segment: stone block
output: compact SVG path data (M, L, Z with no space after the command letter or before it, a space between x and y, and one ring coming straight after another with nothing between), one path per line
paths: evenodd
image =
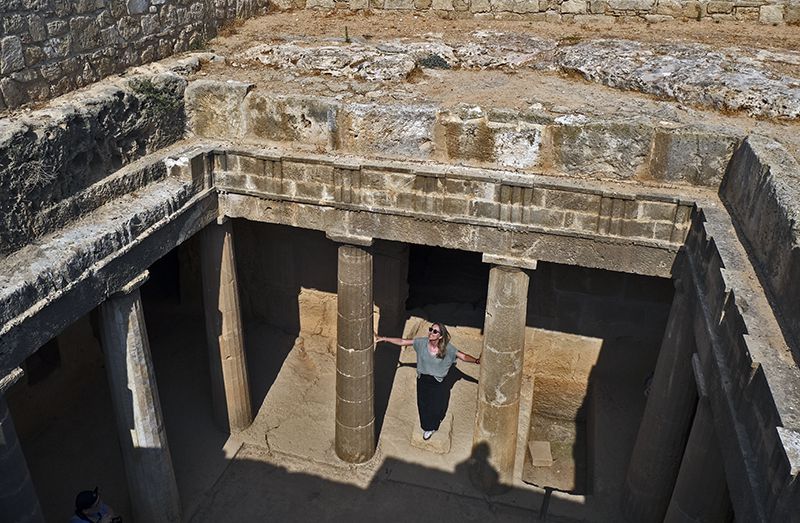
M685 18L698 20L702 17L703 13L703 7L701 3L696 1L688 1L682 5L681 10L681 15Z
M19 83L9 78L2 78L0 81L0 90L6 106L10 108L16 108L23 104L26 100L25 94Z
M46 23L47 32L49 36L58 36L63 34L68 31L68 25L66 21L60 20L53 20Z
M245 112L246 126L245 132L250 137L260 139L294 142L301 142L317 149L332 149L337 145L336 124L339 106L324 98L308 97L272 97L263 93L256 92L247 99Z
M368 9L370 5L369 0L350 0L349 4L349 8L353 10L361 10Z
M706 6L706 10L708 14L729 14L733 12L733 3L725 1L710 1Z
M777 25L784 22L784 5L765 5L760 7L759 22L766 25Z
M147 12L149 7L149 0L127 0L127 11L129 15L133 15L142 14Z
M786 5L786 11L784 17L785 22L790 25L796 25L800 24L800 5Z
M683 16L682 10L683 6L682 2L679 0L660 0L657 5L655 10L655 14L664 15L675 17L679 17Z
M453 0L432 0L431 8L435 10L447 10L449 11L454 10Z
M391 10L414 10L414 0L385 0L384 5L384 9Z
M498 13L501 12L521 14L531 13L535 13L539 11L539 4L538 0L490 0L492 7L492 12Z
M47 29L42 18L36 14L28 16L28 21L29 33L33 42L41 42L47 38Z
M244 120L242 106L245 97L252 87L252 84L233 81L225 82L205 80L199 80L191 83L186 90L186 111L191 123L191 129L198 136L216 139L233 139L242 135L244 127Z
M655 4L655 0L608 0L609 8L615 11L625 11L648 12L652 9Z
M412 428L410 446L438 454L445 454L449 453L451 448L452 434L453 417L452 413L448 412L441 424L439 430L437 430L429 440L425 441L422 437L422 430L418 427Z
M493 129L494 147L493 155L499 165L506 167L523 168L528 168L539 165L542 139L542 127L522 124L513 127L488 124Z
M677 204L667 202L645 201L639 201L638 206L637 219L652 220L673 222L676 216L677 208Z
M16 36L8 36L0 39L0 74L7 75L13 72L22 70L25 66L22 44L20 38Z
M355 153L379 153L383 155L428 159L433 151L433 139L436 116L436 107L426 105L401 105L353 104L344 107L340 118L341 128L337 129L337 139L342 147L350 150Z
M594 122L586 125L557 125L548 127L551 135L556 167L574 175L601 174L623 179L633 178L645 169L645 161L651 147L652 128L645 125L623 122Z
M658 130L655 135L650 160L650 176L656 179L712 187L717 187L722 179L728 162L738 141L735 137L718 134L695 132L691 130Z
M491 11L491 5L490 0L472 0L470 3L470 8L471 12L476 13L487 13Z
M48 59L64 58L69 54L72 40L70 35L66 35L62 37L54 37L47 40L42 47L43 51Z
M432 2L431 0L416 0L414 1L415 9L420 10L427 10L431 8Z
M563 14L583 14L587 12L587 0L567 0L562 2L560 6L560 12Z
M584 212L596 213L600 213L601 195L597 194L548 189L544 191L544 203L546 207L550 209L569 210Z

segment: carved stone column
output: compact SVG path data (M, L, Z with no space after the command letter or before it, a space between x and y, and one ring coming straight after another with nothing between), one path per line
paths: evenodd
M214 414L218 424L229 432L239 432L249 427L253 420L253 411L250 392L239 295L232 226L230 219L221 224L210 224L203 230L201 238L202 251L201 258L204 300L206 335L208 345Z
M676 482L664 521L668 523L680 523L723 522L731 520L732 510L725 475L723 461L715 431L712 411L706 392L705 382L700 371L699 359L696 354L692 359L700 397Z
M181 518L179 498L163 419L139 291L139 287L147 278L146 272L116 294L108 298L100 307L102 341L111 396L117 421L118 433L135 521L142 522L179 522Z
M0 379L0 472L0 513L2 520L11 523L44 523L44 519L25 459L4 394L5 390L23 374L17 369L8 377Z
M522 380L527 302L529 276L521 268L505 265L494 265L490 271L484 329L484 345L481 357L477 412L473 442L473 458L470 471L471 478L475 486L486 492L498 492L512 485L517 444L520 394ZM484 255L484 261L494 260Z
M698 396L692 371L691 358L695 350L693 327L692 304L683 280L676 278L675 285L676 289L645 409L632 454L622 495L622 510L629 521L638 523L661 522L667 509L683 454Z
M346 462L361 463L370 459L375 453L374 374L373 261L371 253L362 246L346 244L338 247L338 287L336 413L335 448L337 456Z

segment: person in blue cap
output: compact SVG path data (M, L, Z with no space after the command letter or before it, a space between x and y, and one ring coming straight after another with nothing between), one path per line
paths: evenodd
M70 520L70 523L90 522L93 523L121 523L122 519L114 513L112 509L102 501L99 495L97 486L95 489L78 492L75 502L75 510L74 514Z

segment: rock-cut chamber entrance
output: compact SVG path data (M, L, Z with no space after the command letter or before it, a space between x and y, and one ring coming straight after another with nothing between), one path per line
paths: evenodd
M236 482L241 462L256 462L261 454L306 462L315 475L339 464L332 445L335 406L336 288L336 244L319 232L234 219L239 280L255 421L250 428L230 438L214 423L204 334L198 238L190 239L152 266L142 293L161 400L184 513L214 513L205 494L218 480ZM612 517L644 404L647 379L653 370L673 294L670 280L541 262L531 274L526 320L525 365L519 429L517 476L529 484L594 499L595 508ZM70 472L83 460L101 470L105 494L123 514L128 510L125 479L115 441L113 421L108 401L101 352L94 313L76 323L27 362L30 379L13 386L8 398L46 516L58 520L68 502L64 483L78 488L90 478ZM373 247L376 328L383 336L421 336L431 320L450 326L455 344L466 353L481 355L489 268L477 253L378 240ZM412 432L417 430L413 354L381 345L375 354L375 414L380 463L387 484L409 484L467 494L471 488L462 465L470 460L478 375L476 367L461 363L451 372L447 449L412 446ZM504 503L530 510L532 494L514 489ZM59 411L38 408L44 393L61 397ZM237 448L256 449L237 465ZM75 454L52 454L61 445L77 449Z

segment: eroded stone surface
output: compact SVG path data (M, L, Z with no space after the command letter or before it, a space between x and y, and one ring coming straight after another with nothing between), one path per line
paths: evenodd
M368 81L395 82L407 80L416 67L479 69L508 69L527 68L579 73L586 79L620 89L637 91L700 106L707 106L726 111L743 111L753 116L797 119L800 115L800 80L774 71L770 62L799 63L800 52L754 52L737 48L715 49L703 44L654 44L623 40L598 39L575 43L520 34L478 30L467 43L447 43L438 35L429 34L427 41L393 40L386 42L337 42L308 39L279 44L261 44L232 57L234 65L254 62L300 74L320 74Z

